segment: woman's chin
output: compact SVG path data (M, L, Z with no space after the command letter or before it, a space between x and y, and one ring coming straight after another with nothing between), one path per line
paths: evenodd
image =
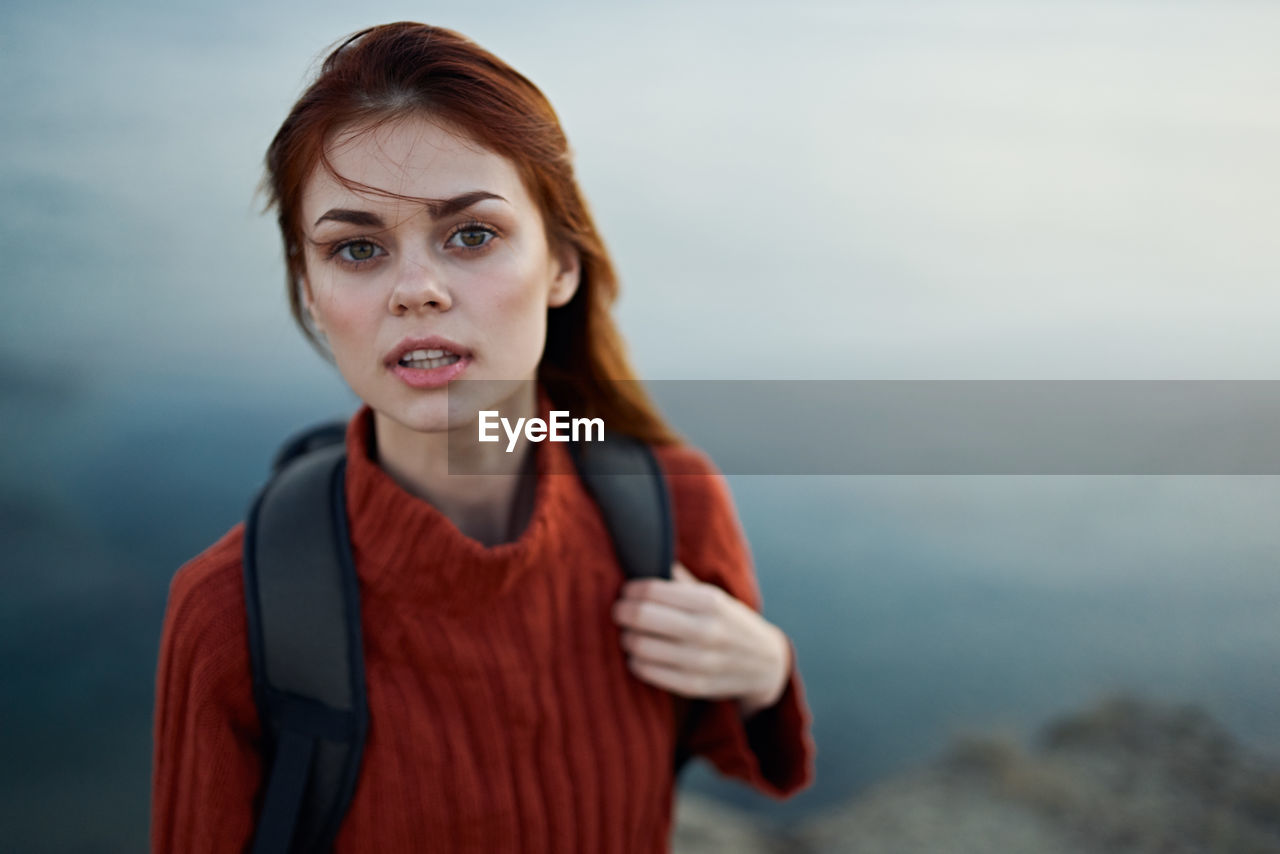
M452 415L448 404L443 395L439 395L438 399L418 401L408 404L397 401L383 403L368 401L375 414L375 419L383 421L385 426L397 430L426 434L441 434L464 427L469 419Z
M520 380L478 380L456 381L438 389L406 391L400 387L377 397L360 395L376 413L378 418L394 423L396 428L426 434L459 433L467 429L473 437L477 433L482 411L492 411L514 419L533 415L532 407L536 407L536 379Z

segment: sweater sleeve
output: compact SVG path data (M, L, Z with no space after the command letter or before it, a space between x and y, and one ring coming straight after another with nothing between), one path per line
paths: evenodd
M157 677L152 788L151 842L154 854L204 854L245 851L252 832L255 802L261 781L260 732L252 691L240 562L241 526L236 527L209 549L182 567L172 581L164 622Z
M743 719L736 700L699 700L688 704L688 718L677 749L680 754L704 756L721 774L741 780L774 798L786 798L812 784L815 749L811 734L811 714L806 702L794 646L788 638L790 666L787 684L775 704ZM658 449L672 494L677 528L677 558L700 580L718 585L759 613L763 605L749 550L726 480L704 454L686 446Z

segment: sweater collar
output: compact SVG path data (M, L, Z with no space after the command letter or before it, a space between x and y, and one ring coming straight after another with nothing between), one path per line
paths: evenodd
M462 533L450 519L430 503L405 491L377 463L372 409L366 404L350 420L346 433L347 461L345 490L353 553L361 582L378 592L449 610L470 610L500 595L531 570L551 571L559 562L547 559L557 552L569 494L576 484L571 458L564 443L544 441L534 445L537 480L532 515L518 540L489 547ZM540 388L537 401L543 419L549 418L549 400Z

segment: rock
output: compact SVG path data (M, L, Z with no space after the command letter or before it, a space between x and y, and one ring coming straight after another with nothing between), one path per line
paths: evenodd
M1248 754L1206 714L1192 707L1161 707L1125 697L1048 724L1029 748L1009 738L982 737L958 740L946 754L923 768L905 772L867 790L842 807L788 829L768 826L733 808L694 795L680 795L673 844L676 853L731 852L735 854L912 854L918 852L965 854L1280 854L1280 770Z
M802 850L810 852L949 852L1019 852L1092 854L1213 852L1223 854L1280 854L1280 772L1244 755L1238 745L1206 715L1192 708L1162 708L1130 699L1116 699L1085 713L1065 718L1046 727L1032 751L1008 740L988 738L962 740L934 764L873 787L839 810L810 821L794 832Z
M755 821L749 814L711 799L682 792L676 801L673 841L673 854L718 854L725 851L734 854L781 854L780 837L774 830Z

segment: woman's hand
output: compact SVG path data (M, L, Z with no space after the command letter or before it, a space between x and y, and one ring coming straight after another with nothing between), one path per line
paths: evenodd
M615 622L622 628L621 643L633 673L645 682L688 698L736 699L744 718L777 702L785 688L789 674L789 643L782 631L720 587L699 581L678 561L673 566L673 579L640 579L626 582L612 612Z

